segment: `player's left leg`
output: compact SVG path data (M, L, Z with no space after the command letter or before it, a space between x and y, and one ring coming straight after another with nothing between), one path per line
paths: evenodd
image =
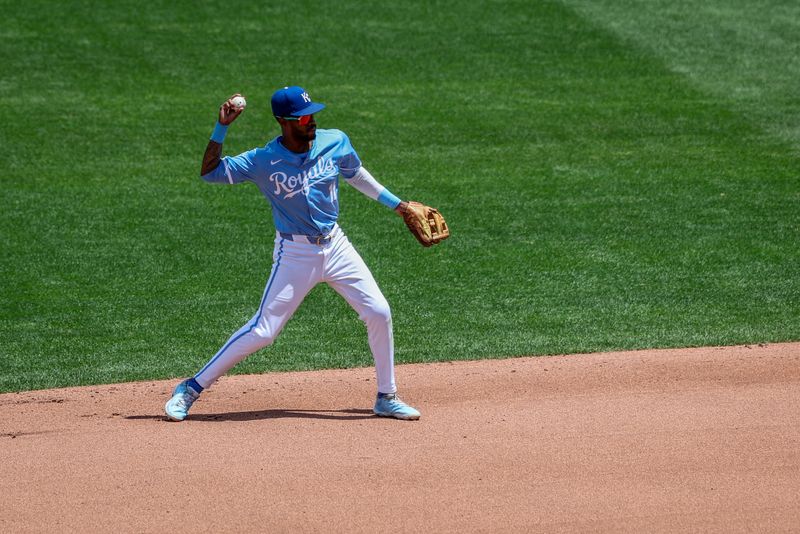
M396 388L394 368L394 346L391 311L388 303L379 288L373 276L363 260L344 234L340 234L326 250L323 280L339 293L358 314L367 327L368 340L375 364L378 386L378 396L374 410L376 414L403 419L417 419L421 416L418 411L402 402L396 395Z

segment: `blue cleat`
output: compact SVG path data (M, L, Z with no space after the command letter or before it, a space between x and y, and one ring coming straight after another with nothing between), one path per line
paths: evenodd
M394 394L387 394L379 393L373 411L376 415L384 417L390 417L405 420L418 420L420 417L420 412L404 403Z
M174 421L182 421L187 417L189 409L200 394L187 384L188 379L178 384L173 392L173 397L165 404L165 411L168 418Z

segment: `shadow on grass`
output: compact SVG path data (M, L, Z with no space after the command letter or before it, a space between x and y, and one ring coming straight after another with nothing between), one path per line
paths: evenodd
M187 420L203 422L249 421L288 418L336 420L346 421L353 420L378 419L371 410L350 408L341 410L310 410L288 409L277 409L222 413L216 414L190 414ZM165 415L137 415L135 416L126 416L125 419L134 420L167 420Z

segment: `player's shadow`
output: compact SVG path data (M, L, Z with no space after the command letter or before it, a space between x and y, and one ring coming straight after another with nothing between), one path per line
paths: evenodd
M192 413L187 420L206 422L237 422L290 418L336 420L344 421L351 420L362 420L376 418L371 410L350 408L352 409L332 410L275 409L238 412L232 412L212 414ZM125 419L136 420L148 419L153 420L167 420L166 416L160 415L137 415L135 416L126 416Z

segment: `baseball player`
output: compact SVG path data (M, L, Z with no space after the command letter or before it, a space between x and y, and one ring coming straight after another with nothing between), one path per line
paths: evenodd
M179 383L165 407L167 418L182 422L203 390L247 356L272 343L311 289L320 282L326 282L347 301L367 327L369 345L375 362L378 394L373 410L376 415L407 420L419 420L420 412L400 400L396 393L391 310L368 268L337 223L339 175L350 185L405 217L412 209L375 180L363 166L347 135L336 129L317 129L315 114L324 109L324 104L313 101L305 90L297 85L276 90L271 99L272 112L281 128L281 135L264 145L235 156L221 157L223 141L228 128L244 109L241 95L235 94L220 107L218 119L203 158L201 176L206 182L230 184L253 182L271 205L276 233L271 271L258 310L194 376Z

